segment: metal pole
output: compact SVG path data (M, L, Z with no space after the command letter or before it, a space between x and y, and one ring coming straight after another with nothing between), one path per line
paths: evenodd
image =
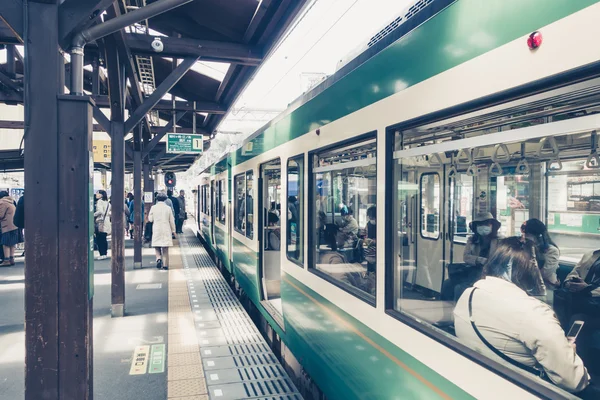
M84 30L74 36L72 41L71 54L72 69L71 73L72 81L71 86L73 95L83 95L83 66L84 48L87 43L99 39L136 23L153 17L190 2L194 0L160 0L148 5L119 16Z
M112 180L111 190L112 234L111 248L112 276L111 296L112 314L113 317L124 317L125 291L124 236L124 166L125 158L124 125L123 121L111 121L111 158Z
M96 40L136 23L153 17L173 9L190 2L194 0L159 0L143 7L127 12L127 13L84 30L80 34L86 43Z
M143 202L142 189L142 162L141 151L134 151L134 227L134 268L142 268L142 206ZM141 131L142 125L140 124L139 128Z

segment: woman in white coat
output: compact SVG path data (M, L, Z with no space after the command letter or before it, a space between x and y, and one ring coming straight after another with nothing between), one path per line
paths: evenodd
M454 311L456 335L463 343L494 360L508 363L538 375L544 375L557 386L569 392L578 394L584 398L591 398L581 391L589 392L590 376L581 359L576 353L575 345L568 340L551 307L531 295L539 291L543 285L542 277L535 258L535 244L529 240L513 237L500 241L497 250L483 268L483 278L465 291L458 301Z
M173 212L171 208L165 202L167 195L163 192L159 192L156 198L157 202L152 207L149 212L148 221L153 223L152 236L152 245L155 249L156 255L156 267L159 269L168 269L169 258L168 257L168 248L173 246L172 238L174 237L176 229Z

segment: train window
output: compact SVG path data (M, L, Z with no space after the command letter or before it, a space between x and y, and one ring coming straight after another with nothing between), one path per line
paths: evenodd
M226 184L226 180L223 179L218 182L219 198L218 209L217 213L219 221L224 224L226 223L226 207L227 201Z
M246 182L245 177L247 176L243 173L238 175L234 178L234 192L235 196L234 201L234 229L243 235L245 235L246 229Z
M315 198L308 201L313 211L311 235L312 250L311 268L320 275L370 302L374 302L376 291L376 211L375 207L377 196L376 139L372 139L356 145L328 149L313 156L313 174L310 180Z
M552 166L547 168L548 211L547 216L548 229L552 238L561 250L561 259L573 263L578 262L585 253L598 249L598 241L600 237L600 168L589 168L586 157L562 162L562 169L557 171L552 170Z
M454 118L395 133L393 184L389 205L393 215L391 249L388 261L393 267L390 302L395 312L437 331L451 345L457 340L484 355L494 357L472 332L467 305L472 286L491 288L493 276L508 281L515 295L535 297L552 307L559 323L568 331L570 321L576 317L572 302L582 298L569 292L568 275L587 273L572 268L584 255L600 249L600 163L596 161L598 151L595 131L580 128L586 117L572 127L563 120L554 124L552 118L540 118L539 113L547 109L534 109L530 116L520 108L515 114L521 122L515 125L513 116L480 115L476 120ZM519 240L523 235L532 241L536 261L519 270L529 281L506 279L500 273L509 263L490 266L489 262L503 243L511 243L512 251L527 247ZM503 320L503 306L511 307L510 318L522 319L520 304L510 304L499 294L499 302L487 304L489 313L498 313L498 322ZM585 361L593 359L593 350L577 348L591 375L600 373L597 364ZM540 327L540 339L548 339L547 332ZM536 351L528 347L524 351L528 357ZM559 332L556 340L564 340L563 332ZM485 329L488 333L497 331L495 327ZM575 113L565 118L578 118ZM539 124L549 124L541 130ZM543 136L553 131L554 136ZM591 275L585 287L593 280Z
M245 201L246 223L246 235L249 239L253 239L253 224L254 220L253 209L254 202L253 193L253 171L251 170L246 172L246 188Z
M288 160L287 167L287 202L288 206L287 231L287 258L302 265L304 261L304 165L304 155Z
M421 175L420 184L421 191L420 198L421 222L421 233L422 237L437 240L440 234L440 203L441 199L440 192L440 179L439 174L435 173L425 174Z

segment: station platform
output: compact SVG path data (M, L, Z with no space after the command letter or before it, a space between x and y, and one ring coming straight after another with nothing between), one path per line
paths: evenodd
M283 368L204 249L189 229L185 231L170 250L170 265L168 271L154 269L154 249L143 248L143 269L133 269L133 241L126 240L126 279L125 318L111 318L110 291L111 278L110 259L95 262L94 327L93 337L94 355L94 400L109 400L134 399L155 400L224 400L243 399L298 400L302 398ZM24 259L18 258L16 266L0 269L0 302L3 308L0 319L0 399L24 399Z

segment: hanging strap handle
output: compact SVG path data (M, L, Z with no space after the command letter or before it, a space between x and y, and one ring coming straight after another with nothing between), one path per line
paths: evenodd
M472 303L474 294L477 288L473 288L469 296L468 305L469 315L469 319L472 327L476 334L483 344L487 346L492 352L507 362L516 367L527 371L537 376L544 377L544 371L528 366L513 359L509 357L500 351L485 339L479 330L474 322L472 308Z

